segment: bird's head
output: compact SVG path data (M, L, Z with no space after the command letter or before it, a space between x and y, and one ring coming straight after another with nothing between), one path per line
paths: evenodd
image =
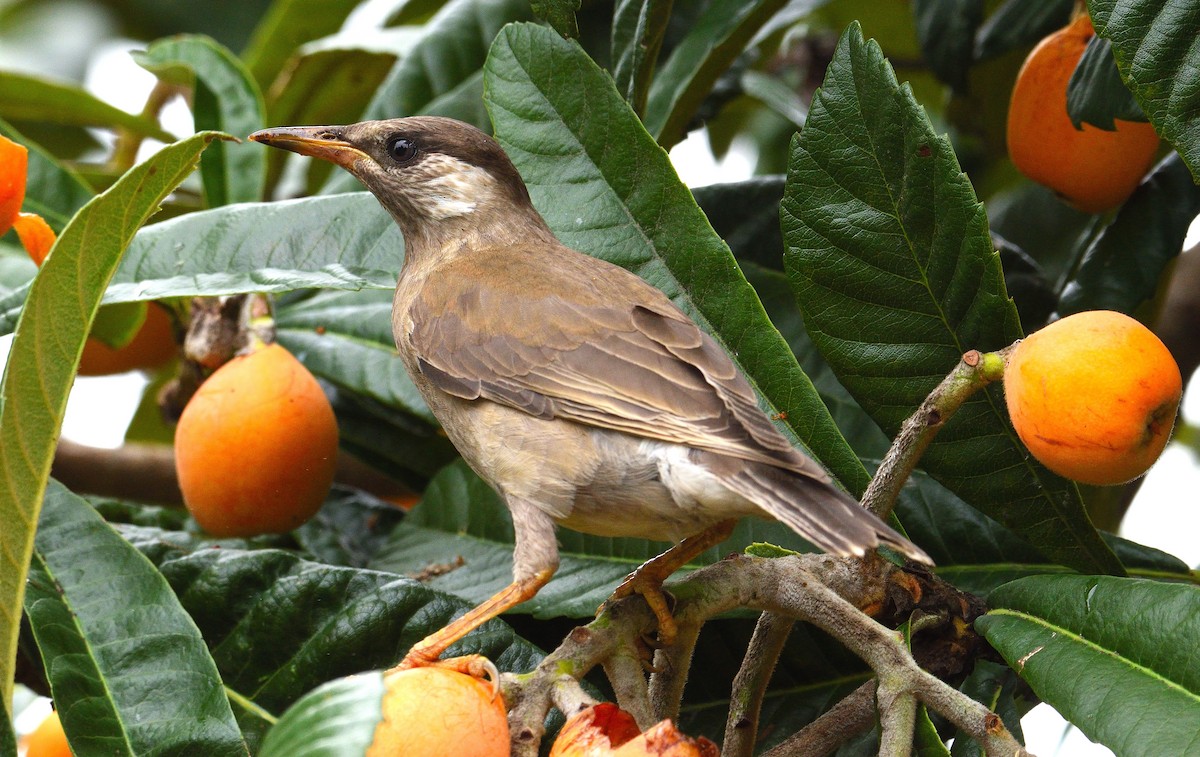
M439 227L458 230L513 223L517 218L532 216L540 226L542 220L533 209L524 182L496 140L473 126L453 119L437 117L415 117L364 122L342 126L306 126L265 129L250 135L250 140L336 163L358 178L396 219L410 244L420 238L440 237Z

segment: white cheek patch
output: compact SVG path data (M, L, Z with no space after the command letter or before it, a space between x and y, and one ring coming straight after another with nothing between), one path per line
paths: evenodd
M422 213L436 220L444 220L469 214L475 211L478 206L488 204L489 200L497 194L496 182L488 171L450 156L439 154L426 157L419 179L413 182L416 190L412 199Z

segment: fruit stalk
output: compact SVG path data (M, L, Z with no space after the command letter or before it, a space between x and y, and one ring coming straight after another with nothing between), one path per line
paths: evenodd
M991 383L1002 379L1007 355L1012 350L1011 346L997 352L987 353L971 350L965 353L958 364L927 397L918 408L903 424L862 497L862 505L884 519L891 513L900 491L933 439L943 426L974 393Z

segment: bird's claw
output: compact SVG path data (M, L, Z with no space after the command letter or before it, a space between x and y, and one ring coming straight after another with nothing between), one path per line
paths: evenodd
M613 603L635 594L641 595L654 614L658 624L657 640L651 644L647 638L647 647L664 647L673 644L677 636L678 628L673 616L674 597L664 590L660 579L654 576L648 576L639 570L629 574L597 611L598 614L608 609Z
M483 655L474 654L445 659L431 657L419 650L414 649L388 672L392 672L421 667L435 667L453 671L486 681L491 685L493 698L499 694L500 686L500 672L493 662Z

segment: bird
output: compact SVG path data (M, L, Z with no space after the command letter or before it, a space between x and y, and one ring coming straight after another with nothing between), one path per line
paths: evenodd
M557 525L596 535L669 539L676 544L634 571L613 593L614 599L640 593L657 616L659 644L671 644L677 630L661 583L702 551L728 537L738 519L749 516L779 520L828 554L861 556L883 544L916 561L931 563L930 557L843 491L817 462L793 446L758 405L752 386L723 348L657 288L619 266L572 249L560 242L533 204L527 186L499 143L479 128L447 117L419 116L342 125L277 127L254 132L250 140L334 163L355 176L399 225L405 244L391 314L397 353L426 403L467 464L499 493L511 515L515 536L512 582L500 592L411 647L396 668L438 665L484 677L496 675L490 662L473 655L441 660L448 647L484 622L533 597L558 568Z

